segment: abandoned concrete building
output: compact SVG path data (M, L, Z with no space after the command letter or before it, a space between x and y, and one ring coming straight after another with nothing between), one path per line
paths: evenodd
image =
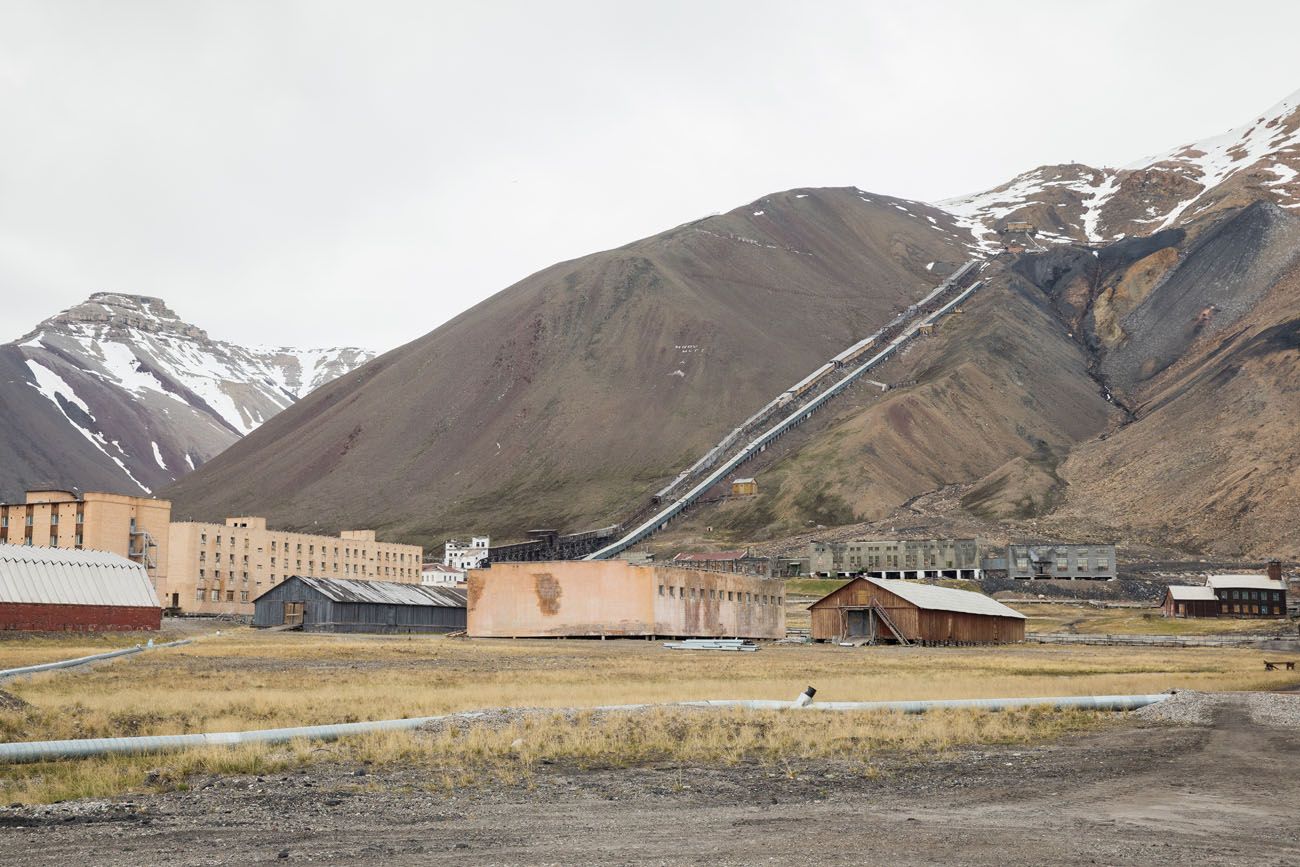
M861 577L834 591L811 606L811 638L820 641L852 641L934 645L997 644L1024 641L1025 616L984 594L903 580Z
M1003 568L1007 570L1008 577L1019 579L1067 579L1108 580L1116 577L1116 552L1114 544L1078 544L1051 543L1042 545L1012 544L1007 546ZM999 567L987 561L985 565L990 571Z
M490 568L470 571L468 581L468 634L472 637L721 637L773 639L785 636L784 583L779 579L735 573L705 571L666 565L638 565L616 560L494 564Z
M808 561L810 575L826 577L862 575L888 579L947 578L976 579L981 578L981 546L976 539L922 539L918 540L863 540L843 542L814 541L809 544Z

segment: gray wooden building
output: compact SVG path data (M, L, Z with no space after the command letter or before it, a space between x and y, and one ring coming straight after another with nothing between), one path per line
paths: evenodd
M464 590L393 582L292 576L254 599L254 627L298 626L305 631L387 633L432 633L464 630L466 626L466 596Z

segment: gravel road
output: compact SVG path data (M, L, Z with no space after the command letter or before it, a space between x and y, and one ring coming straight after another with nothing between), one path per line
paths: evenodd
M199 780L190 792L0 810L0 864L197 865L262 863L507 864L933 864L968 865L1059 864L1300 865L1300 776L1293 772L1300 755L1300 697L1287 694L1211 695L1182 692L1161 709L1132 714L1120 725L1035 748L982 748L920 762L881 761L882 774L870 779L849 763L813 762L778 768L759 766L582 771L552 765L524 786L486 786L451 796L431 793L421 773L328 764L268 778L236 777Z

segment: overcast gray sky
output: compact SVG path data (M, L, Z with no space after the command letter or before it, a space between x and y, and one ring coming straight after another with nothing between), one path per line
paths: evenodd
M926 201L988 188L1038 164L1071 160L1113 166L1236 126L1300 87L1300 4L1269 2L962 3L620 2L236 2L0 0L0 340L16 337L50 314L101 290L157 295L214 336L246 343L389 348L421 335L481 299L552 262L610 247L792 186L844 185Z

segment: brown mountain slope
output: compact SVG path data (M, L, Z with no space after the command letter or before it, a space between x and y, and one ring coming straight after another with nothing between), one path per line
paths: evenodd
M965 312L876 374L882 381L903 383L884 395L863 397L746 469L759 477L760 495L701 508L679 532L700 534L705 526L731 541L759 541L821 524L829 526L884 519L913 497L956 485L949 519L969 524L969 516L996 521L1011 532L1071 538L1103 538L1231 557L1300 557L1293 521L1300 503L1300 273L1300 218L1272 204L1258 203L1182 231L1120 241L1099 251L1067 247L1016 259L1002 257L984 275L989 286L965 305ZM1113 389L1118 409L1105 399Z
M934 336L922 338L899 358L878 368L873 375L896 387L881 395L863 387L853 396L745 469L758 475L761 495L702 510L691 521L728 531L737 539L756 540L804 530L811 524L833 525L880 519L913 497L952 484L973 484L988 477L968 505L993 517L1022 517L1042 511L1057 499L1051 485L1030 490L1022 482L1031 474L1053 478L1057 461L1077 442L1101 434L1116 414L1088 372L1088 353L1068 336L1068 330L1041 291L997 264L985 271L986 288L975 294Z
M1204 234L1202 244L1121 323L1130 337L1104 364L1157 371L1134 388L1135 419L1108 438L1084 444L1061 467L1070 491L1059 520L1079 517L1193 550L1232 556L1300 557L1294 522L1300 506L1300 312L1300 218L1270 205L1256 204ZM1171 344L1178 344L1175 363L1168 363Z
M613 518L688 464L724 432L840 349L876 329L967 257L967 237L946 214L925 205L843 189L789 191L613 250L553 266L516 284L427 335L322 388L166 491L179 514L211 517L251 510L287 527L373 525L406 539L431 543L450 531L485 529L506 537L538 525L578 527Z

